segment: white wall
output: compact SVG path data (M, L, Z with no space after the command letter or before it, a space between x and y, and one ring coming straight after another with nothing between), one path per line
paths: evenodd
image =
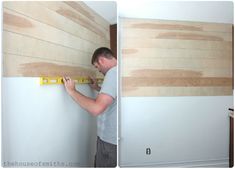
M98 14L106 20L112 25L112 24L116 24L117 22L117 13L113 11L117 11L117 5L115 1L84 1L84 3L92 9Z
M93 159L95 151L96 141L96 122L94 118L78 106L66 92L63 85L48 85L40 86L39 82L39 78L15 77L2 78L2 158L2 164L9 162L37 162L36 165L40 162L57 162L64 163L68 165L71 163L73 167L86 166L93 166ZM95 96L88 85L80 85L76 87L88 96Z
M228 108L233 105L233 100L232 96L222 96L216 97L210 96L212 97L151 97L147 98L133 97L126 97L121 99L121 108L120 123L121 123L120 162L121 166L150 166L163 167L170 166L174 167L219 166L225 167L228 166L228 155L229 149L228 145L229 141L229 123ZM146 148L151 148L151 155L146 155Z
M233 106L233 96L227 96L195 97L122 97L120 101L121 112L119 116L120 126L119 132L120 136L119 148L120 154L120 166L126 166L179 167L204 167L208 166L213 167L228 167L229 149L229 125L228 108ZM184 1L180 2L174 1L135 1L135 5L130 1L119 1L119 12L121 17L136 18L144 18L170 20L199 21L206 22L229 23L233 23L233 6L232 2L210 2L196 1L192 2ZM152 154L146 156L146 148L151 148Z
M119 17L140 18L158 19L171 20L194 21L205 22L228 23L233 23L233 1L147 1L140 0L135 2L135 6L131 0L120 0L119 3Z

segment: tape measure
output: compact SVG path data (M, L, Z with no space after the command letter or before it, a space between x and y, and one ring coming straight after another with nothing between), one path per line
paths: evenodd
M40 77L40 85L44 85L59 84L63 84L63 78L61 77ZM83 84L87 84L92 83L92 80L90 78L86 77L80 77L76 78L71 79L75 81L75 83ZM98 83L102 83L103 81L103 79L101 78L96 78L97 82Z

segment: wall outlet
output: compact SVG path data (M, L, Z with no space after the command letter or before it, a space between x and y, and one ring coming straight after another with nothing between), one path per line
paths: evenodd
M150 155L151 153L151 149L150 148L146 148L146 155Z

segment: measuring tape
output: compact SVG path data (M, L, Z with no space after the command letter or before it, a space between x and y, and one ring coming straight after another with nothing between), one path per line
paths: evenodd
M61 77L40 77L40 85L44 85L59 84L63 84L63 78ZM84 84L88 84L92 83L92 80L90 78L86 77L80 77L76 78L71 79L75 81L75 83ZM101 78L96 78L97 82L98 83L102 83L103 81L103 79Z

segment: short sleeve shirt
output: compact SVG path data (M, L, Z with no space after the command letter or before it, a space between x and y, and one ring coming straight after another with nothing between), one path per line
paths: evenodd
M97 133L101 140L113 144L117 145L117 68L116 66L109 69L104 78L103 84L102 84L101 88L100 93L106 94L112 97L113 99L113 101L111 105L101 114L97 117Z

